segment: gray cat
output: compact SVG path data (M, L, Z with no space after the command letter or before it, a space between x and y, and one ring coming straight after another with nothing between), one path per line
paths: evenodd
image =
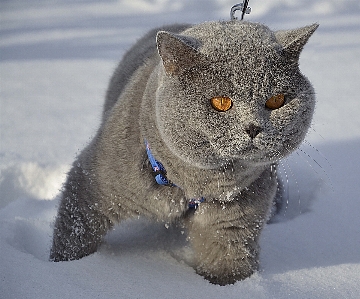
M274 32L264 25L240 21L210 22L194 26L179 25L153 30L138 42L125 56L112 77L104 107L103 121L94 139L79 155L68 175L63 191L55 225L50 260L58 261L79 259L96 251L108 230L121 221L139 215L167 223L184 222L194 256L194 269L212 283L223 285L247 278L257 269L259 252L258 241L260 233L274 206L280 184L276 174L277 161L294 151L302 142L311 123L315 102L314 91L310 83L299 71L299 55L309 38L317 28L317 24L293 30Z

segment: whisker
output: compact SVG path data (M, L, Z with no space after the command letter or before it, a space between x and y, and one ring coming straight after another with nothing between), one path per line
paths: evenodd
M284 189L283 193L285 193L281 196L285 197L285 207L280 209L283 210L283 216L286 216L289 204L289 178L287 174L286 168L285 168L283 160L281 160L278 165L282 168L278 171L279 177L283 184L283 189ZM284 180L283 175L284 177L285 175L285 183Z
M322 152L317 148L311 144L308 140L304 140L305 145L306 144L318 153L321 157L322 158L326 161L328 166L332 169L333 169L333 168L330 162ZM317 163L322 169L324 167L322 167ZM315 129L314 131L316 132Z
M301 203L300 188L298 181L296 178L296 177L293 171L288 162L288 159L284 160L287 162L286 164L289 170L290 174L293 179L295 183L297 196L297 200L300 213L301 214L302 212L300 208L301 207Z
M334 189L331 178L330 177L323 166L314 158L308 153L304 150L303 145L301 147L300 146L296 152L296 153L302 160L306 162L307 165L319 176L321 180L333 190L335 190ZM323 155L321 153L317 148L312 145L307 141L303 143L307 145L323 158L331 168L332 168L330 163L327 158ZM315 168L313 163L318 166L318 167L320 171L319 171ZM324 180L323 176L325 176L327 180Z
M324 140L326 140L323 136L314 129L313 124L312 126L311 124L310 129L314 132ZM304 143L306 141L305 139Z

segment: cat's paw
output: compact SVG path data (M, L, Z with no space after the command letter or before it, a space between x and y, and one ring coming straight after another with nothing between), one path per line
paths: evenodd
M231 284L235 284L238 281L243 280L249 277L255 272L257 268L256 267L254 268L241 269L235 270L231 270L227 272L221 273L211 273L207 271L204 271L204 269L198 269L196 273L202 276L211 283L214 284L223 286Z

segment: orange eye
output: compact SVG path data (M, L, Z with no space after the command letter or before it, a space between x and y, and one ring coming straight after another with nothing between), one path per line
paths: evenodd
M225 112L229 110L232 106L233 104L232 100L228 97L215 97L211 99L211 104L214 109L220 112Z
M285 101L285 97L284 94L280 94L273 96L269 99L266 101L265 106L270 109L274 110L279 108L283 106Z

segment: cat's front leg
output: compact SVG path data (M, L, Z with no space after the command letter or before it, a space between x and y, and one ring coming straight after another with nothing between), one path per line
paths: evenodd
M50 260L55 261L62 261L79 259L97 251L103 237L111 226L110 222L102 215L96 211L92 211L83 207L77 208L71 204L69 206L70 198L65 198L61 205L59 214L57 217L54 229L52 247L50 253ZM75 207L75 211L71 209Z
M112 222L101 211L100 206L96 201L96 194L90 189L90 185L82 171L78 171L76 165L70 172L66 183L63 190L57 217L55 223L53 235L53 243L50 252L50 260L57 261L76 260L95 252L100 244L104 235L112 226Z
M258 238L265 219L265 209L259 210L255 210L251 207L238 202L228 203L224 204L215 201L201 204L192 216L188 220L189 239L194 251L195 264L195 268L198 274L202 275L212 283L221 285L232 284L239 280L245 279L258 269Z

